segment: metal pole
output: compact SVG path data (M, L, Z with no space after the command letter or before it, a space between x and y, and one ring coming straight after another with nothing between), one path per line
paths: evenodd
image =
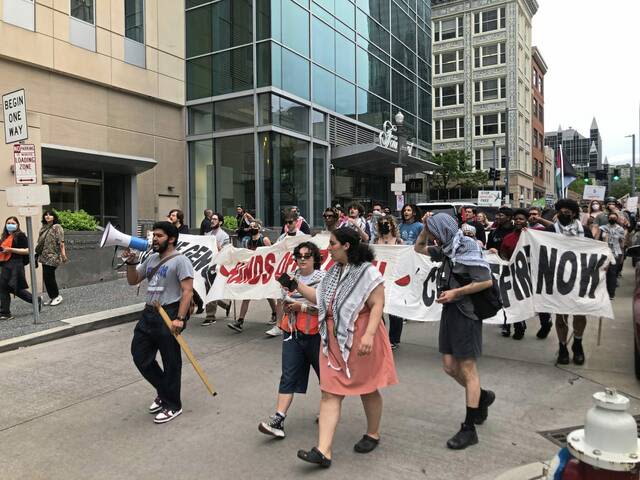
M509 110L507 107L505 110L506 121L505 122L505 154L504 152L505 160L505 184L506 204L510 206L511 205L510 198L510 190L509 173L510 167L509 144Z
M636 172L635 170L636 166L635 145L636 135L632 133L632 158L631 181L631 196L634 197L636 196Z
M34 318L34 324L38 324L39 320L39 299L35 263L35 253L33 241L33 230L31 221L32 217L30 216L26 216L27 230L30 265L30 268L32 297L32 303Z
M498 169L497 160L497 151L496 142L497 141L493 140L493 165L494 169L493 188L494 192L496 189L496 177Z

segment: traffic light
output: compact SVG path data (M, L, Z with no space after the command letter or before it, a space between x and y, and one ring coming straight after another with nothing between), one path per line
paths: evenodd
M489 167L488 177L490 180L494 180L495 179L496 169L492 167L490 169Z
M588 174L585 174L583 180L585 184L590 184L590 179Z
M615 181L619 181L620 179L620 169L616 168L613 171L613 175L612 180Z
M500 180L500 172L501 171L497 170L495 172L495 181Z

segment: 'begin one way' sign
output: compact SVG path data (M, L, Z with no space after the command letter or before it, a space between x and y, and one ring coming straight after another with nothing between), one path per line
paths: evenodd
M16 91L8 93L2 96L2 102L4 118L5 143L8 144L17 142L28 139L27 125L26 98L24 88Z

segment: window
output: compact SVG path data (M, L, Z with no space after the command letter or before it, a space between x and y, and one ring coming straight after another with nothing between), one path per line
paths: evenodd
M308 57L309 51L309 14L303 9L291 0L282 0L282 40L283 44L292 49L297 51L303 55Z
M544 123L544 111L543 106L539 104L538 109L538 118L540 121L540 122Z
M273 125L299 132L305 134L309 134L309 108L291 100L272 94L267 93L259 95L258 101L259 105L258 115L260 125Z
M326 115L323 113L313 109L312 114L312 121L313 125L312 129L312 133L315 138L322 140L326 140Z
M475 68L479 68L504 64L506 62L505 45L504 43L497 43L499 44L487 45L474 48L475 53L474 57L475 59L474 64Z
M533 148L538 149L540 148L538 144L538 133L536 129L533 129L532 139L533 147ZM536 166L537 168L537 165Z
M373 127L380 128L385 121L391 119L390 107L390 103L362 89L358 88L357 93L358 99L357 104L358 116L358 120Z
M312 24L313 36L312 57L313 61L326 68L333 70L335 67L335 33L333 29L315 17L313 17Z
M502 113L494 113L496 114L475 115L475 135L476 137L488 135L496 135L505 133L506 126L505 121L505 115Z
M186 11L186 55L189 57L222 50L251 43L252 39L252 6L250 0L222 0L222 1L191 10Z
M450 86L437 87L434 89L435 93L435 107L442 107L460 105L464 105L464 84L460 83L461 84L448 85Z
M491 168L505 169L505 160L502 152L504 147L496 147L496 151L497 163L494 159L494 152L493 148L483 149L478 149L474 151L474 165L476 170L481 170Z
M436 42L459 38L463 38L463 17L454 17L449 19L434 21L434 36L433 41Z
M313 65L312 68L313 89L312 96L312 100L316 103L334 111L335 109L335 78L334 74L320 67Z
M505 8L503 7L498 9L475 13L474 18L474 33L476 34L494 31L496 30L505 28Z
M125 0L125 36L130 39L144 44L144 0Z
M361 48L357 48L357 85L370 91L386 99L390 99L390 67L373 55L370 54Z
M240 128L248 127L252 127L254 123L253 97L247 96L216 102L214 105L214 128L216 131Z
M357 6L368 15L387 28L389 28L390 22L390 2L387 0L357 0Z
M464 59L463 50L458 50L434 55L434 74L440 74L458 72L464 70Z
M449 119L435 120L434 124L435 132L435 140L443 140L464 138L464 117L458 117Z
M507 98L506 97L506 78L502 77L500 78L490 79L488 80L476 81L474 85L475 89L475 97L474 95L475 102L480 102Z
M327 148L320 145L313 145L313 196L314 226L321 226L322 222L322 215L326 206L330 203L327 202L325 194L326 184L327 160Z
M94 7L94 0L71 0L70 7L70 12L71 16L75 18L91 24L95 24Z
M198 134L209 133L213 131L213 106L212 102L207 104L197 105L188 108L188 118L189 134L194 135Z
M400 40L414 52L416 49L416 23L406 14L401 9L394 5L391 11L391 31L394 36Z
M533 112L533 116L537 118L538 116L538 103L537 99L533 98L533 106L532 104Z
M216 170L215 176L217 205L223 215L233 215L236 205L241 204L250 210L255 209L255 170L254 139L253 135L242 135L219 138L214 140L214 162Z
M414 114L416 113L416 104L417 86L408 79L400 74L393 71L392 74L392 83L393 89L392 102L404 110Z

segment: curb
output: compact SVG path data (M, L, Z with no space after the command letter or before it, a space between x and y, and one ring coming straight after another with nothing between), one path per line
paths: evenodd
M140 303L132 305L93 313L63 320L66 325L60 326L26 335L7 339L0 341L0 353L2 353L51 341L91 331L134 321L138 319L145 303Z

